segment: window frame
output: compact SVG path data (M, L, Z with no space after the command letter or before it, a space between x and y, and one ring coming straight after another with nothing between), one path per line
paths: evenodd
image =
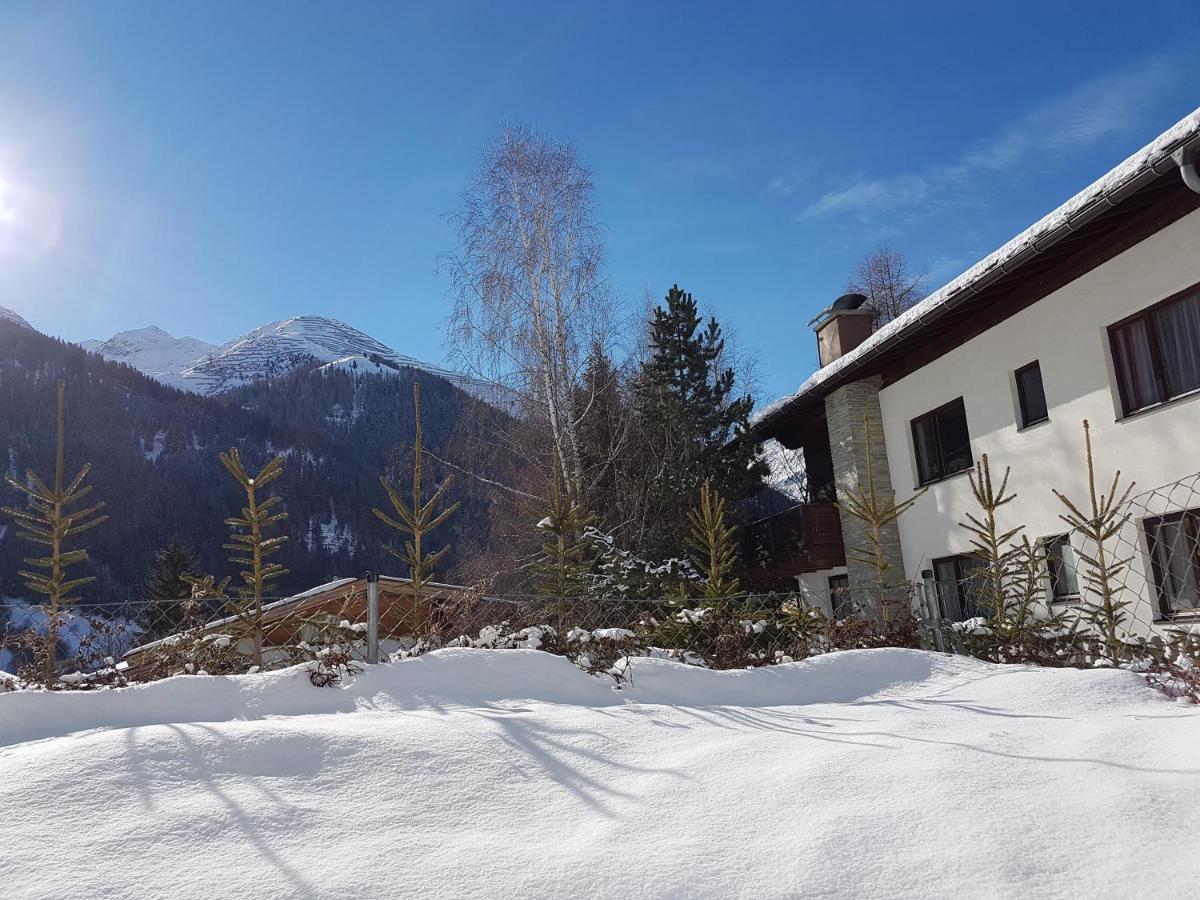
M980 617L989 618L988 612L980 608L975 598L970 596L962 588L970 577L969 572L964 572L963 563L971 563L970 569L977 570L984 568L986 564L981 560L968 554L954 554L947 556L931 559L930 565L934 575L934 583L940 618L944 621L959 622ZM950 563L954 568L955 601L963 618L954 619L947 615L946 600L942 592L943 581L938 577L940 565Z
M1075 569L1076 592L1059 596L1055 591L1056 580L1050 549L1052 544L1065 541L1072 551L1072 555L1078 558L1069 532L1060 534L1044 536L1038 540L1045 562L1048 583L1047 588L1047 595L1049 603L1061 603L1066 604L1078 602L1081 598L1081 590L1079 584L1079 569Z
M964 397L960 396L910 420L910 429L917 480L917 487L922 487L939 482L971 469L975 463ZM967 435L967 462L963 467L950 471L945 471L945 452L936 418L939 414L955 406L961 408L963 424ZM938 473L931 478L924 478L922 472L922 464L921 443L918 437L918 426L930 419L934 424L934 431L938 453Z
M1200 293L1200 283L1196 283L1111 324L1106 328L1121 410L1121 418L1125 418L1195 394L1200 393L1200 387L1192 388L1175 395L1170 394L1169 383L1157 322L1154 314L1160 309L1185 300ZM1140 320L1144 320L1158 398L1152 403L1138 407L1132 407L1128 394L1126 374L1129 370L1122 356L1116 336L1117 331Z
M1020 420L1019 427L1023 430L1050 420L1048 404L1045 393L1044 378L1040 368L1040 360L1036 359L1031 362L1017 368L1013 372L1018 404L1018 411ZM1038 418L1031 418L1029 412L1026 392L1023 385L1022 374L1034 369L1037 370L1039 383L1041 390L1041 402L1046 412Z
M1194 577L1200 584L1200 508L1190 508L1143 519L1141 524L1146 540L1152 577L1158 600L1158 621L1200 618L1200 603L1195 607L1184 609L1175 609L1170 606L1166 590L1165 578L1166 574L1159 560L1157 550L1157 530L1161 525L1185 522L1190 526L1190 535L1194 549L1191 562Z
M831 617L838 618L839 609L843 609L851 599L848 573L827 576L827 585L829 592Z

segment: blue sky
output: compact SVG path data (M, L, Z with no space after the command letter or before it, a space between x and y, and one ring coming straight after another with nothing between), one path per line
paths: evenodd
M442 214L454 208L484 145L502 120L522 121L574 142L594 174L612 284L632 306L678 282L711 307L759 357L763 399L793 389L814 366L814 340L804 323L841 290L858 257L886 238L941 285L1200 104L1200 19L1186 2L1067 4L1010 2L979 13L960 3L367 3L52 3L0 4L0 300L45 331L80 340L148 324L220 343L267 321L307 312L338 317L413 356L439 361L448 299L435 257L454 243Z

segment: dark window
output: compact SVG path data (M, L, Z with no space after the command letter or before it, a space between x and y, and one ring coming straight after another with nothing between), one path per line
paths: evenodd
M944 621L957 622L986 614L982 601L982 587L979 577L980 571L985 565L982 560L966 556L955 556L933 560L933 566L941 616Z
M924 485L971 467L973 463L964 405L961 397L912 421L912 430L920 484Z
M839 619L845 618L853 614L853 610L850 595L848 574L829 576L828 583L830 598L831 611L834 618Z
M1048 420L1048 412L1039 362L1035 361L1016 370L1015 376L1021 415L1021 427L1026 427Z
M1183 614L1193 615L1200 612L1200 510L1189 510L1169 515L1147 519L1144 524L1147 535L1154 577L1162 613L1167 617Z
M1123 411L1128 414L1182 395L1200 388L1200 288L1193 289L1157 304L1111 327L1109 333Z
M1052 601L1065 602L1078 599L1079 593L1076 558L1069 535L1061 535L1043 539L1043 545L1049 577Z

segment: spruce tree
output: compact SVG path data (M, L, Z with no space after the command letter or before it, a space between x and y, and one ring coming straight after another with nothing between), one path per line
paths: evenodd
M401 550L389 544L384 547L387 551L407 563L416 609L424 610L424 586L433 579L436 565L449 549L448 543L436 552L425 552L423 542L428 534L446 521L460 506L459 500L439 512L438 508L453 484L453 476L448 476L426 501L423 497L423 432L419 382L413 382L415 428L411 502L406 502L384 475L379 478L395 513L395 518L377 507L373 509L374 515L396 532L409 536Z
M46 597L47 632L41 651L44 683L51 687L55 679L57 642L64 607L77 603L76 589L95 581L94 577L67 578L67 569L87 561L87 549L68 550L66 546L70 539L104 522L109 517L98 514L104 506L103 501L82 509L73 508L93 489L83 483L91 469L90 463L85 464L65 486L65 382L59 381L57 388L57 439L53 488L49 486L31 470L26 471L26 483L7 477L7 483L30 498L26 509L5 508L0 511L14 520L19 538L50 548L47 556L24 559L28 565L43 572L23 570L19 572L30 591Z
M1121 471L1116 470L1108 493L1098 493L1089 422L1085 419L1083 423L1088 489L1086 511L1055 488L1053 492L1068 510L1059 518L1088 541L1086 548L1077 552L1084 565L1085 588L1080 618L1102 636L1105 654L1111 664L1119 664L1124 656L1123 647L1129 601L1122 598L1125 587L1123 578L1131 559L1118 556L1111 544L1132 517L1125 506L1134 486L1133 481L1120 491Z
M884 533L927 492L928 488L923 488L905 501L897 504L894 490L884 493L877 482L870 435L872 423L868 415L863 417L863 444L865 451L865 477L862 481L840 484L837 490L839 511L862 523L867 546L847 547L846 554L873 569L879 618L885 626L890 625L890 607L895 599L893 595L903 573L893 573L887 557Z
M640 476L637 488L644 496L639 549L654 557L684 556L687 544L687 510L691 499L706 480L717 494L735 503L761 489L767 470L755 443L746 437L753 400L748 394L736 395L734 370L721 366L725 343L720 327L714 317L704 323L692 296L673 285L663 305L655 309L650 326L648 359L643 363L634 386L636 420L634 444Z
M730 576L738 560L738 547L734 540L735 528L726 522L726 501L712 490L710 483L706 482L701 487L699 505L689 512L691 555L692 565L705 576L701 595L707 600L727 599L739 591L739 580Z
M620 372L602 345L598 342L593 345L575 393L573 408L577 411L579 452L583 478L582 501L589 510L611 512L602 519L605 527L619 526L622 481L628 474L630 451L638 451L629 441L629 419Z
M591 566L588 556L589 545L583 540L584 529L591 523L591 518L562 478L551 476L551 491L543 510L545 514L536 525L545 540L528 568L535 578L538 594L554 599L560 630L565 625L572 599L583 595L588 589ZM557 473L557 464L552 471Z
M276 456L253 477L248 474L235 447L219 455L220 462L244 490L247 505L241 510L241 515L227 518L224 522L233 529L225 549L231 551L230 562L248 567L239 572L244 585L239 592L241 601L234 606L235 613L250 631L253 643L253 663L260 667L262 663L263 631L263 601L268 584L289 571L277 563L267 562L267 558L279 551L288 539L286 535L268 536L270 528L288 517L286 512L272 512L283 500L276 495L260 500L260 491L282 474L284 461L283 456Z
M168 635L178 632L183 626L194 585L199 573L194 557L186 546L177 539L172 539L166 546L156 551L141 593L142 609L139 615L141 625L148 633Z
M973 494L980 507L980 514L966 513L966 522L959 525L971 533L972 555L983 563L981 590L983 602L995 619L1003 621L1008 619L1008 596L1017 554L1022 552L1022 546L1011 543L1023 529L1023 525L1006 530L998 524L997 511L1017 497L1008 489L1011 469L1007 466L997 489L993 481L988 454L983 454L974 471L968 474Z

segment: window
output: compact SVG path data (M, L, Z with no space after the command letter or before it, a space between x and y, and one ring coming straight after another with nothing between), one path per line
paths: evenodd
M956 556L933 560L933 567L941 617L944 621L957 622L986 614L982 607L981 586L977 576L985 564L982 560L966 556Z
M1079 591L1077 574L1078 568L1072 544L1069 535L1059 535L1043 539L1042 543L1045 554L1050 584L1050 594L1052 602L1070 602L1078 599Z
M848 574L829 576L828 583L830 594L830 602L831 614L836 619L846 618L854 613L851 601Z
M1146 520L1144 524L1147 536L1153 574L1159 598L1161 612L1166 618L1182 614L1193 615L1200 613L1200 510L1189 510Z
M1185 394L1200 388L1200 285L1149 308L1109 328L1111 346L1123 411L1126 415Z
M971 467L974 463L971 451L964 404L961 397L912 421L912 431L920 485L931 483Z
M1020 412L1021 427L1024 428L1048 420L1048 413L1039 361L1035 361L1016 370L1015 376Z

